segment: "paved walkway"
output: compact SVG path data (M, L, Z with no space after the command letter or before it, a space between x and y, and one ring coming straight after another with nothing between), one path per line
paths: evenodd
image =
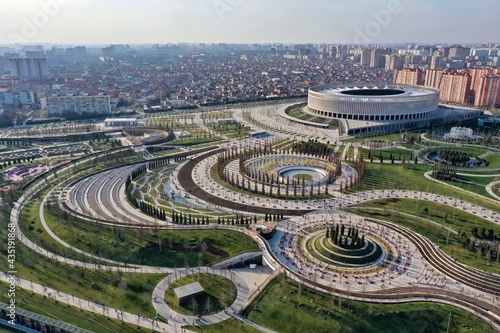
M258 286L266 281L270 275L264 273L235 270L230 272L206 267L187 270L174 270L167 268L140 266L117 267L122 263L94 256L95 259L106 261L114 266L92 264L69 259L47 251L30 241L20 230L17 225L20 212L24 204L34 192L33 188L28 190L16 204L11 215L11 222L15 223L19 240L33 250L54 260L77 266L93 269L117 270L130 272L157 273L175 272L157 286L153 295L153 304L165 317L171 320L170 324L156 323L150 319L146 319L134 314L123 313L119 310L113 309L46 288L18 278L19 287L37 292L89 311L101 312L107 315L114 310L118 318L131 323L168 332L176 332L186 323L205 324L217 322L233 316L240 309L259 291ZM201 270L228 275L237 284L238 294L236 301L225 312L201 318L193 317L175 313L164 304L163 297L165 289L179 275ZM410 198L437 202L465 210L496 223L500 223L498 213L454 198L423 192L400 190L378 190L346 195L332 191L333 198L320 201L301 201L299 206L318 209L325 208L344 208L351 205L380 198ZM305 136L324 142L337 140L338 136L332 135L332 131L321 133L315 128L313 134L310 127L294 123L283 122L282 118L276 115L276 110L284 105L267 107L257 107L236 110L234 114L236 119L243 119L242 112L248 112L254 121L275 132L278 138L290 138L289 132L294 134L290 137L303 140ZM437 281L432 272L421 270L426 265L413 254L411 263L415 265L410 271L415 276L407 275L411 278L418 277L416 283ZM248 197L257 204L276 205L277 209L292 204L285 201ZM316 222L321 223L321 219L311 222L306 215L305 220L292 221L301 232L306 232L308 228L314 227ZM280 267L267 251L261 238L256 238L263 252L264 261L275 268ZM296 270L297 265L287 264L289 253L280 253L280 243L272 245L279 259L288 265L287 269ZM476 295L474 290L465 289L451 281L445 279L445 287L455 291L462 290L465 294ZM332 284L334 276L327 273L314 280L324 281L325 285ZM241 196L223 190L218 192L237 201L241 200ZM403 252L413 253L412 243L404 245ZM57 241L73 250L80 251L53 235ZM239 141L239 145L248 145L252 143L252 139ZM353 283L352 288L366 288L366 284ZM206 182L204 173L197 174L202 183ZM124 195L120 187L115 187L121 191L119 198L124 201ZM223 207L213 207L230 212L230 209ZM231 148L235 143L229 143L226 147ZM7 281L7 276L2 276L3 281ZM347 154L347 146L343 154ZM274 237L279 241L282 237ZM404 283L406 278L400 277ZM342 212L344 218L348 215ZM197 117L197 122L202 121ZM317 214L323 214L320 210Z
M92 302L86 299L75 297L69 294L61 292L21 278L16 278L16 287L31 291L38 294L51 298L61 303L66 304L87 311L119 320L131 324L136 325L159 332L181 332L180 326L173 323L164 323L155 319L146 317L136 314L125 312L120 309L111 308L104 305ZM9 284L9 275L5 273L0 275L0 280ZM186 330L182 332L190 333L193 332Z
M355 214L332 210L326 210L310 213L301 217L295 217L279 224L280 232L269 242L274 253L289 270L296 272L305 277L327 286L335 285L337 289L347 291L374 291L386 288L406 287L413 284L433 285L438 286L442 285L442 276L430 268L411 241L387 228L381 227L378 224L366 221ZM319 260L310 254L305 248L305 238L313 237L316 233L323 234L325 228L335 223L342 223L348 226L354 225L363 233L377 242L383 244L386 249L391 251L393 256L392 260L388 260L385 256L376 264L364 267L342 267Z
M486 190L491 196L500 201L500 196L496 194L493 190L493 187L500 184L500 181L495 181L486 185Z
M249 272L248 269L225 270L215 269L208 267L199 267L190 269L181 269L170 275L161 281L155 288L153 292L153 305L159 314L170 321L178 323L182 325L207 325L226 320L240 311L247 304L250 297L271 274L269 269L260 273ZM171 309L165 302L164 296L166 291L173 282L184 277L199 273L205 273L219 275L231 280L237 289L237 296L234 302L227 308L223 311L212 315L199 317L181 314ZM259 270L264 268L258 267Z

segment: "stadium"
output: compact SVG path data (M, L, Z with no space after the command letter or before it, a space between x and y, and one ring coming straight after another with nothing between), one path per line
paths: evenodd
M474 120L482 114L482 110L470 109L458 109L451 106L439 106L439 90L422 86L371 84L327 85L312 86L309 90L307 105L303 108L303 112L312 116L329 119L338 124L339 135L369 136L397 132L403 130L432 127L454 122L461 122ZM296 106L284 109L283 115L286 119L307 125L324 128L331 127L328 122L314 122L291 117L288 113Z
M438 108L439 90L425 87L386 87L380 88L376 86L356 86L346 87L323 85L310 88L308 102L309 111L319 116L342 119L346 119L370 121L389 120L395 121L416 119L430 117Z
M344 131L350 134L360 133L366 131L386 132L397 131L403 128L415 128L428 126L430 120L436 117L439 113L439 90L431 88L418 86L407 86L365 85L359 84L348 86L322 85L309 88L307 112L318 116L344 120L340 124Z

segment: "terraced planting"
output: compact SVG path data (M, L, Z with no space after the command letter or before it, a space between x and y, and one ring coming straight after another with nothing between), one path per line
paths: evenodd
M342 235L342 240L338 241L332 240L333 238L328 237L326 232L313 233L305 240L308 251L312 255L317 259L328 264L343 267L360 267L372 265L382 257L386 255L381 245L373 238L363 238L362 244L350 245L355 241L346 235Z

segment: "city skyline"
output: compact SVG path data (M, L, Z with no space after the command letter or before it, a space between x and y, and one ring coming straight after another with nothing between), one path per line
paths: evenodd
M306 3L296 0L267 3L262 0L193 0L173 1L145 0L139 5L129 0L122 1L112 0L100 3L95 0L29 0L17 3L4 3L0 16L3 26L0 35L0 44L18 43L103 44L116 43L139 44L162 43L306 43L335 43L358 44L414 42L419 43L474 43L497 42L495 19L500 15L500 2L487 0L480 6L461 0L436 2L428 0L421 1L407 0L374 1L360 0L354 4L337 1L315 0Z

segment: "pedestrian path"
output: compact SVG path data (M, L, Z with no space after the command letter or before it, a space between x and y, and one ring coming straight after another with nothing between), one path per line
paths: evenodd
M155 288L152 295L154 308L161 316L172 322L176 322L183 325L207 325L226 320L235 315L247 305L251 296L272 273L267 267L264 273L264 267L259 267L254 271L247 269L236 269L232 270L222 269L216 269L209 267L198 267L189 269L180 269L162 280ZM173 282L180 279L191 275L200 274L212 274L221 276L232 281L237 290L237 295L235 300L229 307L218 313L200 317L182 314L175 311L168 306L165 301L165 293ZM257 271L262 270L262 272Z

